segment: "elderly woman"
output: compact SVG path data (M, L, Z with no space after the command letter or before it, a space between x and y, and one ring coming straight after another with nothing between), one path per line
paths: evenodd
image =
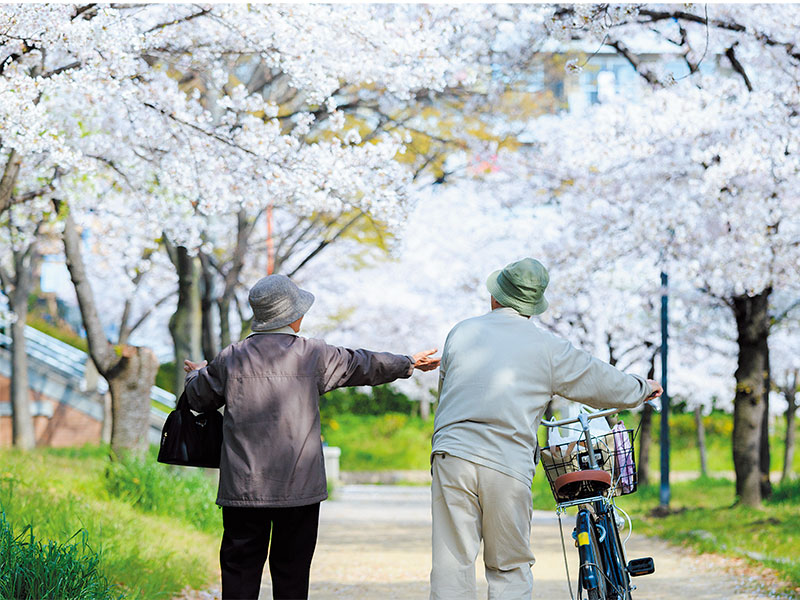
M285 275L269 275L256 283L248 295L254 315L251 336L222 350L209 364L185 361L187 402L191 408L200 412L225 406L219 488L216 502L222 507L224 531L220 551L223 599L258 598L264 564L268 555L275 599L300 599L308 596L310 566L317 539L320 502L328 497L320 431L319 397L338 387L382 384L410 376L415 368L425 371L437 368L440 360L431 357L435 349L410 356L348 349L298 335L303 317L315 300L312 294L299 288Z

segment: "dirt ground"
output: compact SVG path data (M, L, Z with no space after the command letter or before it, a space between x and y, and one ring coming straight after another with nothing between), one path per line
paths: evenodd
M429 591L428 577L430 566L430 489L426 486L347 485L337 490L334 498L322 503L319 539L312 568L310 598L321 600L346 598L356 600L427 599ZM627 545L627 557L651 556L655 559L656 573L633 580L639 588L633 593L634 599L667 600L683 599L702 600L757 600L778 597L763 577L734 560L694 554L662 542L634 534ZM538 561L533 568L535 599L569 599L557 519L554 514L536 511L534 515L531 542ZM571 575L575 578L577 555L569 537L572 530L571 516L565 516L564 526ZM487 587L480 558L478 564L479 598L485 598ZM265 572L260 599L272 599L269 574Z

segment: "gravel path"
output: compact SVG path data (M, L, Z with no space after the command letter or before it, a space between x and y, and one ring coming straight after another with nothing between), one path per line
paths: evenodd
M430 566L430 489L426 487L347 485L338 489L334 498L322 503L319 539L312 568L310 598L317 600L346 598L354 600L427 599L429 590L428 577ZM656 540L634 535L627 545L628 557L654 556L657 573L634 580L639 589L633 594L636 599L753 600L776 598L773 594L756 590L757 579L739 562L706 555L698 556ZM535 599L569 599L557 519L553 513L534 511L531 543L537 558L533 569ZM486 597L486 583L480 558L477 567L480 599ZM269 574L264 575L261 599L268 600L272 598ZM567 538L571 575L575 576L577 554ZM571 517L567 516L564 522L565 538L572 530Z

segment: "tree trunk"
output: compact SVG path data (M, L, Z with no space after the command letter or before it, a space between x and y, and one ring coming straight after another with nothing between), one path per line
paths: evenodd
M701 477L708 477L707 454L705 431L702 415L702 411L699 406L694 409L694 416L696 428L698 449L700 458Z
M110 444L112 440L113 418L113 414L112 398L110 392L106 392L102 397L103 403L103 422L101 430L101 440L103 443Z
M140 453L147 448L150 410L150 390L154 384L158 363L151 349L128 346L112 346L106 338L82 257L81 240L71 216L67 211L63 216L64 220L63 238L67 265L76 293L88 342L90 356L100 374L107 379L111 395L112 413L111 446L117 456L129 453ZM57 209L61 208L61 202L53 201Z
M178 301L176 309L169 322L169 329L173 339L175 354L175 377L174 391L176 396L180 395L184 389L185 373L182 366L185 359L199 361L202 356L202 317L199 280L198 258L189 256L188 251L185 247L179 246L175 250L173 263L178 273Z
M768 300L772 289L768 288L756 296L741 295L733 298L732 306L737 325L738 365L735 375L737 384L734 401L733 458L736 475L736 491L740 502L747 506L758 507L761 503L761 447L762 421L764 417L764 383L767 366L769 321L768 316Z
M11 379L12 441L14 446L27 450L35 447L35 436L29 401L28 361L24 334L28 309L28 296L32 289L34 260L36 254L35 241L24 251L13 251L13 259L14 267L13 280L4 271L2 275L2 288L8 297L11 310L16 314L16 321L11 324L12 351L11 364ZM22 157L13 148L9 154L0 182L0 215L11 206L13 193L21 166Z
M15 315L16 319L11 325L12 349L11 377L12 441L14 446L27 450L35 446L35 432L30 406L28 367L28 359L25 338L25 330L28 311L28 299L34 284L34 275L38 254L35 239L26 250L13 251L14 272L13 291L9 296L10 306Z
M772 487L770 479L771 456L769 440L769 424L770 420L769 405L769 398L771 383L769 349L767 345L765 361L763 392L763 414L761 426L760 441L760 458L759 463L761 495L763 499L769 498L772 493Z
M791 474L794 456L794 451L796 438L795 419L798 406L797 401L798 372L796 369L789 384L783 389L783 393L787 401L788 405L786 413L786 433L784 451L784 457L781 478L781 483L787 482Z
M143 455L149 445L149 437L150 393L159 365L156 355L148 348L126 346L122 351L121 359L107 376L112 399L112 413L115 417L112 422L111 447L117 456L132 452Z
M22 156L13 148L10 153L3 171L2 177L0 177L0 215L8 209L12 204L12 198L15 185L21 166Z
M214 278L207 257L201 255L200 259L201 273L201 288L200 292L201 298L202 328L201 342L203 351L203 355L206 360L210 362L218 353L214 313L216 306L214 300Z
M642 409L640 425L639 442L640 448L639 453L638 476L638 485L648 485L650 481L649 459L653 441L652 425L654 409L650 404L644 404ZM655 375L655 362L658 352L651 353L650 365L647 376L648 379L654 379ZM648 347L653 348L649 344Z
M612 342L612 337L610 333L606 333L606 338L607 346L609 353L609 364L616 367L618 361L616 356L615 349ZM604 417L609 427L612 429L620 422L618 415L612 415Z
M230 319L231 298L224 294L218 301L218 308L220 327L220 348L223 349L231 344Z
M26 450L32 449L35 445L35 437L33 421L30 406L28 370L28 364L25 339L25 326L27 314L27 294L25 294L24 300L13 303L11 307L16 316L16 320L11 325L12 350L11 373L12 442L15 447ZM20 278L25 277L18 272L17 279L19 287ZM17 288L14 296L23 295L18 293L23 291Z
M420 406L420 416L423 420L427 421L430 415L430 403L427 398L423 398L419 400Z
M224 277L224 283L222 294L217 301L219 310L220 328L220 349L224 348L231 344L230 315L231 304L235 301L235 290L242 272L247 251L249 238L255 227L256 219L248 220L246 211L242 210L237 214L237 237L234 252L229 269ZM242 327L240 333L244 334L248 326L242 319Z
M649 464L653 438L652 427L654 408L650 404L645 404L642 408L639 437L640 443L638 473L638 485L648 485L650 482L650 471Z

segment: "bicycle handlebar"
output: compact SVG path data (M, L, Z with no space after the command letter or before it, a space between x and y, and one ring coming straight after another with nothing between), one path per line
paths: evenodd
M613 408L600 411L586 415L586 419L590 420L601 417L613 415L621 412L622 408ZM567 419L556 421L550 421L542 420L541 424L547 427L556 427L574 423L576 423L580 420L577 417L572 419Z
M587 420L590 420L602 417L610 416L618 413L626 409L620 408L610 408L586 415ZM579 418L575 418L571 419L567 419L556 421L550 421L542 420L541 424L547 427L557 427L579 422ZM652 400L646 400L644 403L656 408Z

